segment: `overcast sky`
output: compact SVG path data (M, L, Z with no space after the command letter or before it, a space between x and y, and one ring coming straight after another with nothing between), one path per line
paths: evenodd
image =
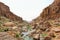
M9 6L11 11L15 14L23 18L24 20L29 21L30 21L40 15L40 14L45 7L49 6L49 4L53 3L54 0L0 0L2 2Z

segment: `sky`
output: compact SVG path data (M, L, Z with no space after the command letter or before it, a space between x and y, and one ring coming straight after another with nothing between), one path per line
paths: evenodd
M9 6L11 11L16 15L22 17L24 19L22 20L31 21L37 17L38 17L45 7L46 7L53 3L54 0L0 0L0 2L2 2Z

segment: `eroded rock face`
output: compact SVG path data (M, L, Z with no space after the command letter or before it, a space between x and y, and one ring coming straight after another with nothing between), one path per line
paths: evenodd
M8 6L1 2L0 3L0 16L4 16L12 20L19 20L21 23L23 21L22 18L17 16L11 12Z
M60 40L60 0L56 0L53 3L44 9L43 12L40 14L40 16L33 20L31 24L33 26L35 27L36 30L36 27L39 27L38 29L40 29L41 31L45 33L46 32L48 36L44 40ZM37 25L37 26L36 26ZM35 26L36 26L36 27ZM46 35L45 36L46 36ZM58 36L59 35L59 36Z
M26 23L26 22L24 22L21 17L19 17L17 16L10 11L9 7L6 5L4 3L0 2L0 40L23 40L21 39L20 34L21 33L21 28L22 26L25 25L24 23ZM20 25L21 23L22 25ZM17 33L19 33L18 35ZM24 22L24 23L23 22Z
M40 15L40 16L33 20L34 23L38 23L43 21L43 22L50 19L56 19L60 18L60 0L55 0L52 4L45 8L41 14Z

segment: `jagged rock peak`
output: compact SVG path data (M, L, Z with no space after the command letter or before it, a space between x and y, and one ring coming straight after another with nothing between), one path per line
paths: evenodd
M0 3L0 16L4 16L12 20L18 20L22 22L23 21L22 18L17 16L11 12L8 6L1 2Z

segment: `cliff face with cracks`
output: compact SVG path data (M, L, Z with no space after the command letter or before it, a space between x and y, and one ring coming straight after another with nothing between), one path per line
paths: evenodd
M1 2L0 3L0 16L4 16L14 21L14 20L17 21L19 20L21 23L23 21L22 18L17 16L11 12L8 6Z
M45 39L44 40L60 40L60 0L54 0L54 2L50 5L48 7L45 8L41 14L40 14L40 16L35 19L31 23L32 26L35 26L33 27L34 29L37 28L40 29L42 31L42 34L45 34ZM46 36L46 34L49 36ZM38 28L39 27L39 28ZM41 32L40 32L41 33ZM46 34L45 33L46 33Z
M43 11L40 15L40 16L35 19L34 19L32 23L36 22L34 23L40 23L38 22L43 21L51 19L56 19L60 18L60 0L54 0L54 2L43 10Z

